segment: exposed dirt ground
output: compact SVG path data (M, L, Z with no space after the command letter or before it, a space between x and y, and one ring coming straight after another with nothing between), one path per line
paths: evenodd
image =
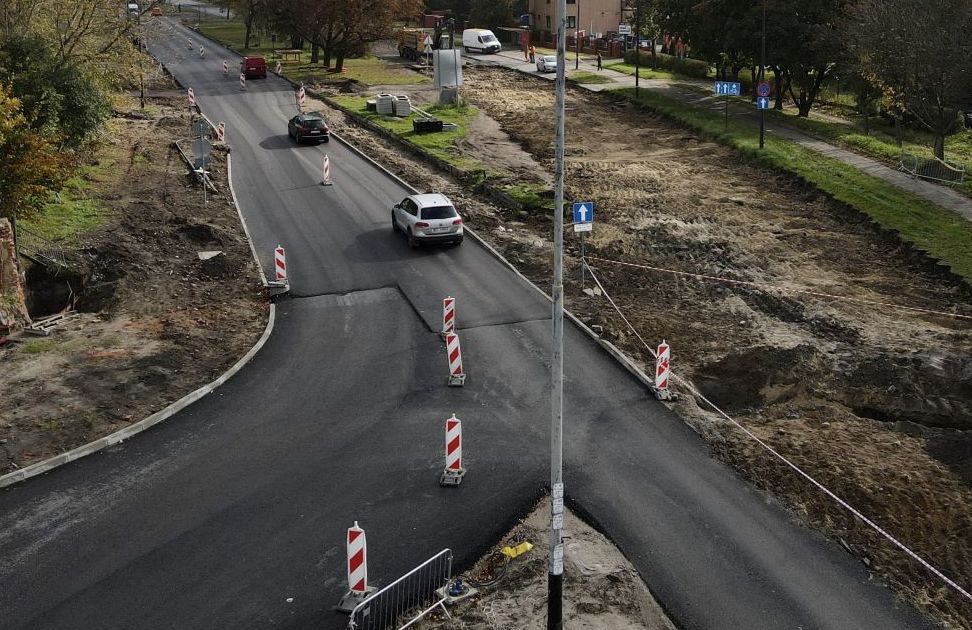
M453 630L479 628L495 630L540 630L546 627L549 549L549 501L544 501L497 545L496 552L480 561L463 577L464 583L473 585L480 592L449 606L450 620L439 611L412 627L428 630ZM640 579L636 570L604 536L567 511L564 523L565 569L563 609L565 627L573 629L609 630L674 630L674 626ZM505 546L515 547L525 541L534 545L532 550L509 561L498 551Z
M210 167L219 191L203 206L202 191L171 143L188 135L188 121L183 92L176 92L163 76L151 81L147 112L139 112L136 99L121 97L104 139L87 160L100 174L90 178L87 194L108 209L110 217L102 228L82 236L83 248L76 256L85 270L79 274L44 278L39 268L28 271L30 299L35 313L66 308L73 292L80 315L46 337L20 336L18 342L0 347L0 474L79 446L145 417L220 375L254 344L266 325L267 304L243 231L227 190L225 153L215 149ZM199 251L221 251L217 256L201 261Z
M665 339L673 346L673 368L730 415L968 589L972 584L972 327L969 320L675 275L619 265L623 262L972 316L971 289L852 210L787 175L765 170L671 122L611 98L571 89L568 96L567 199L595 201L597 219L587 249L591 264L605 288L649 346ZM807 524L827 532L919 606L953 628L972 628L972 606L764 451L756 443L683 388L676 410L710 442L714 451L758 485L772 490ZM513 143L499 142L492 123L475 124L462 147L475 146L469 155L488 163L539 165L497 175L500 183L550 182L553 168L553 85L499 68L467 68L463 92ZM548 212L495 207L469 187L447 179L385 141L347 123L339 112L332 111L333 127L418 188L441 190L453 198L472 226L540 286L549 286L552 220ZM581 288L578 240L568 233L567 307L634 358L653 366L651 355L600 294ZM482 143L476 135L480 128L489 130Z

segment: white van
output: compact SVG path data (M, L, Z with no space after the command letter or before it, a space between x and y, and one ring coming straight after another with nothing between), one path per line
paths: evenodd
M501 51L501 44L492 31L485 29L465 29L462 33L462 44L465 52L474 51L484 53L496 53Z

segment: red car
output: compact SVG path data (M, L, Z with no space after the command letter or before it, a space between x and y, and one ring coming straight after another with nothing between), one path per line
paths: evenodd
M267 63L264 57L258 56L244 56L241 61L241 74L243 74L248 78L267 78Z

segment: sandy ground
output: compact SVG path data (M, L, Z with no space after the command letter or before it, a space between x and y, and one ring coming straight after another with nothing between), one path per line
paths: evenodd
M461 576L465 583L474 585L479 592L450 606L451 620L439 612L411 627L426 630L480 629L501 630L541 630L546 627L549 547L549 501L545 500L498 543L495 552L480 561L467 573ZM567 510L564 523L565 567L563 606L564 626L572 629L611 630L674 630L674 627L639 577L633 566L618 551L611 542ZM497 552L504 546L514 547L526 541L534 545L532 550L509 561Z
M253 345L265 327L268 304L226 184L225 154L214 150L211 171L220 191L204 205L198 183L186 176L186 167L171 143L189 132L182 91L176 93L163 77L150 85L148 116L138 113L135 98L121 99L107 135L88 162L103 167L102 174L92 179L88 194L110 210L111 217L103 227L83 237L83 250L76 253L85 270L81 275L30 282L34 307L61 310L70 299L66 282L71 282L80 314L46 338L21 335L17 343L0 346L0 473L5 473L78 446L138 421L220 375ZM197 254L202 251L222 252L203 262Z
M653 359L638 334L651 346L665 339L672 345L673 368L730 415L966 587L972 584L972 325L966 320L875 305L811 297L779 289L801 289L875 302L972 315L971 289L854 211L786 175L766 170L657 116L611 99L571 89L568 98L567 199L595 201L597 221L586 250L598 277L633 326L630 331L605 298L580 284L579 242L567 234L567 306L597 331L653 370ZM675 409L712 444L714 454L730 462L756 485L773 491L805 524L823 530L919 606L953 628L972 628L972 607L769 455L685 388ZM474 124L462 147L483 163L512 165L496 176L501 183L552 181L553 95L550 83L496 68L466 68L463 94L493 121ZM346 123L339 112L330 112L335 128L408 181L449 194L472 226L540 286L549 286L552 220L547 210L499 208L479 192L443 176L370 133ZM619 262L714 276L723 280L703 281L669 273L623 266ZM730 279L767 284L770 288L731 284Z

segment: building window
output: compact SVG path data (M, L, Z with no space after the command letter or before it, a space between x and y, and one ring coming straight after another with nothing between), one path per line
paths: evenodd
M546 18L546 29L549 31L551 27L551 20L549 15L547 15Z

